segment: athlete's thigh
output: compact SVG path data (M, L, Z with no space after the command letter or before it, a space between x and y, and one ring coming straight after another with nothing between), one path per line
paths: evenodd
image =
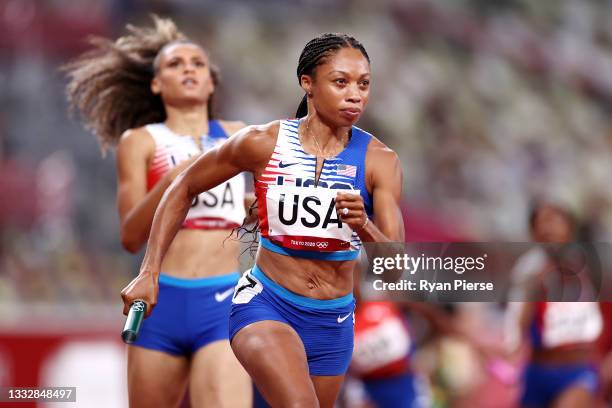
M186 388L189 369L189 361L184 357L179 357L158 351L131 345L128 349L128 385L129 403L131 408L140 408L157 407L161 408L172 407L177 407L182 400Z
M235 357L228 340L219 340L200 348L194 355L192 359L189 385L192 408L213 407L242 408L250 408L252 404L252 389L251 380L247 373Z
M296 332L287 324L276 321L265 320L250 324L241 329L232 339L232 348L238 359L248 372L263 396L272 407L298 406L302 407L318 407L317 399L314 387L309 375L307 360L303 344Z
M321 408L333 408L344 380L345 375L339 375L337 376L311 376L320 405Z
M596 400L590 391L581 386L572 386L561 393L552 405L552 408L571 408L594 407L596 406Z

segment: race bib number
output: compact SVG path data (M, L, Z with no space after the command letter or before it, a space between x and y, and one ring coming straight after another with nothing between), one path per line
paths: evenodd
M356 336L352 364L353 369L358 373L365 374L405 358L409 353L411 342L410 338L402 322L396 318L390 318L385 320L380 324L364 331Z
M601 333L603 325L602 319L598 303L590 302L548 302L544 311L543 320L543 330L542 337L543 345L550 348L569 344L589 342L595 341Z
M322 188L284 186L269 186L266 194L267 216L269 225L268 236L274 241L280 242L284 247L303 250L331 251L349 250L353 231L348 225L342 222L335 209L335 199L338 192L347 192L347 190L342 190ZM359 190L349 190L355 194L359 194Z

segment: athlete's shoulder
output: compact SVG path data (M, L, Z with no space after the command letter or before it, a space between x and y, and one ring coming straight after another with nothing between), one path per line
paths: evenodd
M370 186L379 185L387 185L400 186L401 191L401 181L403 177L403 170L397 153L387 146L381 141L375 137L372 137L366 153L366 177Z
M279 126L279 121L275 121L260 125L253 125L247 126L232 135L225 144L224 151L228 152L231 156L240 162L248 169L258 169L266 164L270 157L276 144Z
M137 148L142 149L154 149L155 142L152 136L147 129L146 126L141 126L143 127L134 128L124 131L119 140L117 145L118 150L125 149Z
M139 127L124 131L118 142L116 149L117 165L120 168L127 165L127 168L134 168L134 166L149 162L155 151L155 141L145 127Z
M278 135L280 125L280 121L276 120L265 124L259 125L252 125L244 127L239 133L242 137L244 142L250 143L269 143L273 140L275 142Z
M390 148L376 137L372 136L369 144L367 154L374 156L376 161L381 160L395 162L400 160L396 152Z
M266 123L267 124L255 125L249 126L253 132L261 135L265 135L276 136L279 130L281 121L280 120L276 120Z

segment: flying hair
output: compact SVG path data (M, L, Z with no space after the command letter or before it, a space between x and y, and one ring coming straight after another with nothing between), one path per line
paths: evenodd
M178 43L188 43L195 44L180 32L172 20L152 15L153 27L138 27L127 24L127 34L114 41L106 38L96 37L88 39L92 48L60 68L69 78L66 93L71 113L78 113L86 128L96 134L103 156L111 146L116 146L123 132L129 129L143 126L150 123L163 122L167 117L161 97L150 90L151 82L159 66L159 56L165 47ZM217 70L211 65L210 69L213 81L216 86L219 78ZM209 118L213 118L213 93L208 102Z

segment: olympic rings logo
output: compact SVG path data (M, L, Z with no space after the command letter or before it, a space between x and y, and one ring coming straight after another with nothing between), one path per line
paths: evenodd
M317 248L322 249L327 248L329 244L326 242L317 242L316 244Z

